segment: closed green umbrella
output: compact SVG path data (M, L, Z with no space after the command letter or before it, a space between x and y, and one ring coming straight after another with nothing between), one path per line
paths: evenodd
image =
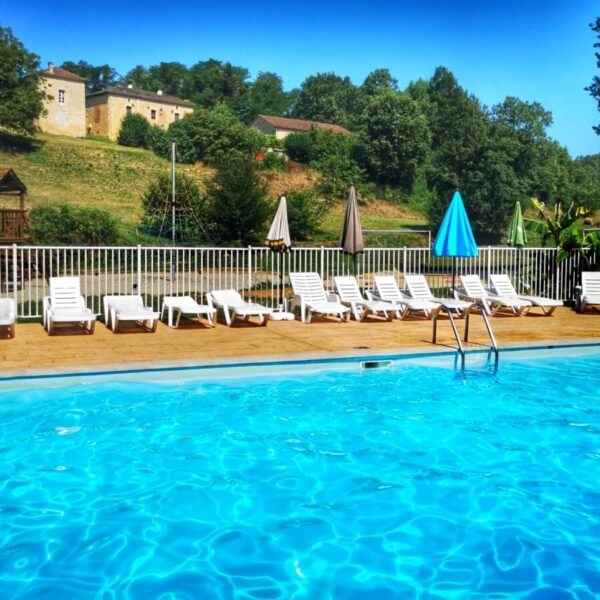
M526 246L527 242L520 202L516 200L513 215L510 224L507 239L507 245L519 248Z
M520 202L516 200L513 215L509 227L506 244L517 248L516 259L516 279L517 287L520 286L520 249L525 246L527 242Z

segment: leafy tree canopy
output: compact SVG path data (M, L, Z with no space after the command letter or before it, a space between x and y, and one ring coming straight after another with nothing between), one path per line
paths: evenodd
M292 111L294 117L315 121L345 125L350 121L356 89L348 77L343 78L333 73L321 73L308 77L303 83L295 101Z
M107 64L96 66L80 59L77 63L70 61L65 62L60 66L66 70L85 78L86 80L86 91L89 93L103 90L118 83L120 79L120 77L116 70Z
M598 109L600 112L600 76L595 75L592 80L591 84L585 88L597 102ZM595 23L590 24L591 29L598 34L598 40L594 45L595 48L600 50L600 17L597 17ZM595 51L596 65L600 70L600 51ZM600 136L600 125L593 127L594 131Z
M415 101L409 95L395 92L388 87L385 91L369 98L361 115L358 120L359 132L356 152L360 163L367 169L373 181L380 183L400 186L407 191L411 190L419 168L423 164L429 148L430 140L428 124Z
M31 135L36 131L36 119L43 114L45 94L41 89L39 69L40 65L38 56L28 51L24 46L13 34L11 29L0 27L0 127L26 134Z
M255 119L258 114L262 114L278 116L286 113L290 106L290 98L283 89L283 82L281 77L274 73L270 72L260 72L255 81L250 85L245 100L244 117L245 123L250 123Z

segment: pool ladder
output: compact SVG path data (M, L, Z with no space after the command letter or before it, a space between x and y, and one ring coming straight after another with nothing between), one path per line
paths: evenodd
M463 342L467 343L469 335L469 321L472 308L477 307L484 321L491 345L489 347L494 355L494 368L498 369L499 353L497 342L484 306L479 302L475 302L471 308L465 313L465 326L464 339L462 342L450 307L443 305L440 308L445 311L449 319L454 336L457 343L457 350L461 360L461 370L464 371L465 367L465 361L466 353ZM437 338L437 322L438 312L433 317L433 342L435 345Z

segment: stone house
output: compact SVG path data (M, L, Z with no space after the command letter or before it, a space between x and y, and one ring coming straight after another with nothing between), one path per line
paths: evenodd
M46 114L38 118L38 125L42 132L46 133L76 137L86 137L85 88L85 79L75 74L49 63L48 68L41 72L42 79L41 84L48 97L45 102Z
M285 138L292 133L304 132L308 131L313 127L329 130L339 133L350 135L351 132L340 125L325 123L267 115L258 115L251 125L266 134L273 135L279 139Z
M194 104L186 100L165 94L161 91L151 92L136 89L130 86L114 86L101 91L91 93L86 96L85 102L88 133L94 135L102 136L114 141L118 136L123 118L130 113L143 115L151 125L156 125L165 129L173 122L192 112L194 108Z

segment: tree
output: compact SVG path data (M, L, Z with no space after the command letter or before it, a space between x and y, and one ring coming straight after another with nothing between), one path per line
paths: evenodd
M72 61L67 61L62 64L61 68L76 74L86 79L86 91L90 93L102 90L114 85L119 81L120 77L116 70L107 64L95 66L85 61L81 60L76 63Z
M461 88L453 75L443 67L438 67L428 84L427 93L430 110L428 117L431 134L431 156L427 174L428 184L435 193L428 211L429 220L433 228L437 228L456 188L461 190L475 232L486 236L489 240L497 240L510 215L510 208L520 193L519 181L505 155L505 150L493 143L491 136L490 122L479 101Z
M330 203L319 199L315 189L305 189L301 190L290 190L286 194L290 235L294 241L306 241L316 234L319 230L323 218L330 208Z
M596 100L598 109L600 112L600 76L596 75L592 78L592 83L584 89L589 92ZM597 33L600 40L600 17L597 17L595 23L590 24L590 28ZM600 69L600 52L596 50L595 54L596 62L596 66ZM593 128L597 135L600 135L600 123L598 126L594 126ZM600 41L599 41L594 44L594 48L600 49Z
M205 223L206 205L206 199L195 181L184 174L177 173L176 178L175 225L176 241L188 245L196 245L210 241L208 231L210 227ZM142 225L145 230L152 235L168 239L172 239L173 230L172 225L172 179L170 175L165 173L158 176L149 186L142 198L144 217Z
M148 69L141 65L137 65L124 76L123 81L124 84L131 84L133 87L144 90L152 90L150 75Z
M247 69L235 66L228 62L224 63L214 59L196 63L189 71L184 88L184 95L201 108L211 108L220 103L224 103L232 109L235 113L240 114L242 100L247 90L249 73Z
M146 68L140 65L129 71L123 79L123 82L143 90L154 91L162 90L164 93L179 97L183 97L189 73L187 67L181 63L177 62L161 62L160 64Z
M180 125L172 125L173 129L185 129L197 152L196 159L201 159L213 163L221 162L225 157L233 152L253 156L261 147L263 143L263 135L256 129L247 127L239 121L232 110L226 104L219 104L211 109L196 108L191 115L187 115L180 121Z
M407 191L411 190L419 168L423 164L429 148L430 139L427 121L420 111L416 103L406 94L397 93L388 87L385 91L368 98L363 112L357 121L359 130L356 154L359 161L367 170L372 180L383 184L398 185Z
M270 72L260 72L256 79L250 86L244 102L244 121L249 124L255 119L258 114L274 115L276 116L284 114L288 110L290 103L290 99L283 89L283 85L281 77L274 73Z
M118 144L126 146L143 148L147 146L147 140L150 127L150 124L144 116L138 113L128 113L123 118L117 140Z
M293 107L293 116L310 120L345 125L349 122L356 89L348 77L343 78L333 73L320 73L309 77L303 82Z
M570 171L570 178L572 194L571 196L576 205L584 206L596 210L600 209L600 153L594 155L579 157L572 161Z
M238 245L246 245L264 240L265 228L266 221L273 209L267 200L267 188L256 172L252 158L233 154L219 164L218 171L208 189L209 201L208 215L214 227L215 235L219 243Z
M44 102L46 95L41 87L40 65L38 56L27 51L23 45L13 34L11 28L0 28L0 127L12 130L18 133L32 135L36 129L36 120L44 113Z

